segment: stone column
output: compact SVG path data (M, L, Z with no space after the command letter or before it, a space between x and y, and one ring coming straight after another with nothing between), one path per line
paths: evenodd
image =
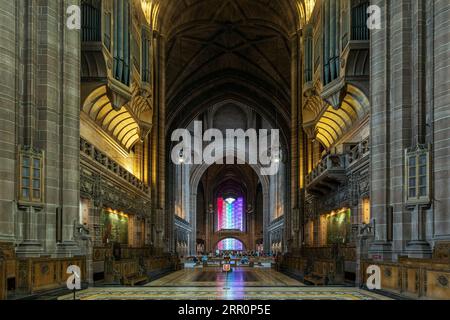
M39 30L38 25L38 9L36 3L20 1L18 1L13 11L19 17L17 22L17 29L11 32L16 35L16 43L11 46L16 48L16 61L14 61L16 77L15 88L16 112L22 116L11 116L10 119L16 119L18 126L10 131L18 133L16 150L11 155L14 159L18 151L25 149L34 150L39 154L42 150L35 144L37 135L36 120L37 111L36 98L36 93L39 79L36 71L37 65L37 53L38 49L37 40L37 34ZM19 213L16 217L19 234L16 235L16 239L21 241L16 251L19 256L38 256L43 250L41 241L43 237L39 240L38 227L39 220L37 216L41 214L44 203L36 204L36 209L32 204L24 202L23 204L19 202L18 207L14 208ZM16 197L19 182L10 190L14 193L11 204L13 204ZM15 168L10 173L14 173L14 180L19 179L18 173Z
M20 28L16 28L16 24L19 25L17 19L23 15L19 10L20 1L14 1L0 0L0 29L2 30L0 38L0 49L2 53L2 57L0 60L0 68L2 72L0 79L1 94L0 95L0 127L2 131L0 142L0 186L0 241L13 242L15 238L15 213L17 206L15 201L17 193L17 186L16 182L17 176L16 155L17 151L18 139L16 132L19 118L18 115L20 108L18 99L19 81L20 77L19 72L19 56Z
M165 150L166 136L165 127L165 37L155 31L154 38L155 62L154 60L155 72L155 103L157 107L155 109L155 124L152 131L152 175L151 179L153 204L154 246L156 253L161 253L165 250L169 250L174 221L173 217L173 213L166 215L165 206L166 206L165 199L166 186L165 181L165 163L166 157Z
M59 190L59 205L62 209L63 220L62 243L58 244L57 254L66 256L80 253L74 237L74 224L78 221L79 215L80 187L80 152L79 148L80 130L80 57L81 51L80 34L78 30L69 30L66 26L66 10L71 5L79 5L80 1L65 0L57 3L60 4L58 8L61 29L58 33L59 37L60 53L59 61L61 62L59 68L59 98L56 104L59 108L58 130L59 132ZM50 58L47 62L50 67L53 64Z
M412 140L413 146L422 145L426 143L426 69L426 43L425 39L426 35L426 0L417 0L413 2L411 10L412 40L412 69L411 83L412 105ZM407 245L406 251L410 257L421 258L431 258L432 252L430 245L426 240L426 228L427 208L424 206L414 206L411 212L411 240Z
M432 185L433 211L430 215L434 219L429 219L430 223L428 229L435 239L446 240L450 240L450 216L449 212L450 204L450 190L449 186L450 166L450 142L449 144L450 130L449 103L450 99L450 80L448 66L450 66L449 37L450 3L445 0L437 0L433 1L427 1L428 33L430 39L427 43L427 47L429 51L427 58L427 68L429 71L429 80L427 83L427 90L429 98L427 98L428 108L430 111L428 115L429 131L428 138L433 144L431 157L432 159L432 173L431 177Z
M288 214L285 220L285 239L288 246L287 251L297 250L301 246L300 223L303 202L301 197L303 185L304 167L304 156L303 135L301 110L302 100L302 89L303 85L301 69L302 71L302 55L301 38L298 33L291 38L291 129L291 138L290 159L291 163L290 172L290 200L286 206L291 210L287 210Z
M205 230L206 228L205 243L205 247L207 251L212 251L216 249L214 247L213 249L213 244L211 243L212 239L211 235L214 233L214 222L215 224L214 217L214 205L210 204L209 205L207 212L206 223Z
M192 190L191 193L191 199L190 208L188 208L188 209L190 213L190 222L192 230L191 235L189 247L191 256L196 254L197 240L197 222L196 224L197 218L197 190ZM189 182L187 184L189 187ZM188 178L189 180L189 176L188 174Z
M270 201L269 182L265 182L267 184L263 185L263 212L264 210L263 217L263 232L264 250L266 253L270 252L270 234L268 229L270 224L271 219L270 206Z
M255 212L253 208L252 204L249 203L246 210L246 222L247 220L246 227L246 231L249 237L249 241L247 250L251 251L251 250L255 251L256 249L255 228Z
M391 243L388 239L388 232L387 217L389 210L390 193L389 195L390 183L390 128L389 124L391 115L389 109L390 99L390 76L390 60L386 57L390 50L390 10L389 5L390 1L384 0L374 0L371 4L379 6L381 10L382 26L381 30L373 30L371 34L371 108L371 166L370 170L371 174L371 210L375 225L375 240L371 245L369 251L371 257L375 259L391 259Z

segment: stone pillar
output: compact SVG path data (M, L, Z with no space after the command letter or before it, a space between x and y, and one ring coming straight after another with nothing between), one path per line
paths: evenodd
M16 149L12 155L13 157L20 151L26 149L41 155L42 146L38 146L37 133L39 123L36 122L37 114L37 87L46 83L38 77L37 71L38 57L38 47L37 36L38 32L42 32L46 34L42 24L38 24L39 14L37 4L33 2L18 1L12 13L17 15L17 30L12 31L16 38L16 43L10 47L15 47L16 51L14 53L16 60L14 61L16 77L14 98L16 103L16 115L10 117L17 120L17 126L13 129L18 135L16 140L17 144ZM14 209L21 213L15 220L18 225L16 237L16 241L20 243L17 249L17 254L24 256L35 256L40 254L43 250L41 241L46 237L42 233L38 235L38 230L41 214L44 208L44 203L31 204L26 202L22 203L19 201L18 207ZM11 203L14 203L19 187L20 179L17 171L13 168L10 173L14 173L14 179L18 181L11 190L14 194ZM22 118L17 115L22 113Z
M449 31L448 22L450 19L450 5L449 1L443 0L436 0L434 1L426 1L427 5L428 30L429 40L427 43L428 52L427 59L427 68L430 80L427 83L427 90L429 98L427 100L429 112L427 116L429 125L428 140L432 142L432 173L431 177L432 185L432 197L434 200L432 206L433 211L430 215L428 230L434 237L443 240L450 240L450 216L449 212L450 204L450 190L449 186L450 166L450 144L448 139L450 136L450 119L449 115L450 87L450 79L448 69L450 64L449 39Z
M0 241L13 242L15 238L15 212L17 207L15 200L17 193L17 187L16 183L17 175L16 157L18 141L16 134L16 130L18 123L19 102L17 98L17 92L19 89L19 81L20 77L18 68L19 52L19 44L20 38L16 28L16 24L21 14L18 9L20 2L14 1L0 0L0 28L2 31L0 37L0 49L2 53L2 57L0 60L0 68L2 72L0 79L0 86L1 90L0 99L0 127L2 131L0 142L0 186Z
M207 251L212 251L216 249L214 248L213 247L212 238L211 236L214 232L214 223L215 225L214 216L214 205L210 204L207 211L206 223L205 230L206 228L205 243L205 247Z
M264 252L269 253L271 249L269 248L271 247L270 238L269 228L271 216L270 209L270 200L269 183L267 180L265 186L263 183L263 212L264 210L263 217L263 230Z
M291 166L289 171L290 177L290 203L287 204L288 212L285 221L285 239L287 243L287 251L293 251L298 250L301 245L301 218L303 202L301 194L303 193L304 165L305 155L304 151L302 121L301 111L303 82L301 69L302 63L301 59L302 55L301 38L298 33L291 38L291 130L291 141L290 156Z
M190 220L189 221L191 225L192 230L191 235L189 247L191 256L196 254L197 240L197 222L196 224L197 218L197 190L191 190L191 199L190 208L188 208L190 216ZM189 187L189 182L187 184ZM187 170L188 172L189 174L189 170Z
M174 220L171 214L167 214L166 210L166 130L166 96L165 92L166 86L166 40L165 36L161 36L159 41L160 47L159 57L160 61L160 75L159 90L160 94L159 107L159 152L158 156L159 168L158 180L159 182L158 208L160 208L161 222L164 224L159 227L163 230L163 241L162 246L165 251L169 251L169 244L172 234Z
M255 219L256 219L254 210L252 204L249 203L246 210L246 222L247 220L246 229L246 233L248 234L249 240L248 246L247 250L252 251L256 251L255 227Z
M59 108L59 118L57 121L57 128L59 132L59 148L58 152L59 162L59 205L62 209L63 220L62 243L58 244L57 254L66 256L80 253L74 237L74 224L78 222L79 212L80 190L80 153L79 149L80 129L80 65L81 45L80 32L76 30L69 30L66 26L66 10L71 5L79 5L80 1L65 0L60 2L57 10L59 14L60 29L58 33L59 37L60 50L59 65L59 95L58 100L54 102ZM50 67L52 64L50 57L47 62ZM56 127L50 127L48 130L52 131ZM51 26L49 26L49 33L51 30Z
M166 156L165 151L166 149L165 142L166 135L165 128L165 40L164 36L155 31L154 38L155 62L155 101L156 106L155 119L152 134L152 162L151 179L153 206L154 248L156 253L161 253L169 250L174 221L173 217L173 213L166 214L165 191L166 193L165 174L165 164Z
M375 226L375 240L371 245L369 251L371 257L375 259L391 259L391 243L388 239L388 232L387 217L389 213L390 190L390 163L389 159L390 153L390 129L389 125L391 116L389 108L390 100L390 76L390 61L386 56L390 49L390 10L389 5L390 1L382 0L374 0L371 4L379 6L381 10L382 24L382 28L378 30L373 30L371 34L371 108L371 166L370 170L371 182L371 210Z

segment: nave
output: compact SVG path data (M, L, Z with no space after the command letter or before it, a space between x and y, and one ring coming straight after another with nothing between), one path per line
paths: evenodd
M0 300L27 298L55 299L66 287L75 267L84 290L77 293L79 299L336 299L379 298L357 288L365 288L374 265L383 293L419 300L450 299L450 76L450 0L66 0L60 1L0 0L0 129ZM216 257L227 251L244 252L249 261L245 269L236 270L225 283L220 269L189 268L188 259ZM73 7L81 20L77 30L64 23ZM250 261L261 257L275 260L262 268ZM312 288L287 277L299 278Z
M302 283L270 268L260 268L252 269L239 267L228 275L219 268L199 269L190 268L178 271L140 287L104 287L90 288L76 294L76 299L83 300L218 300L388 300L387 297L364 290L352 287L316 287L306 286ZM73 293L59 297L59 300L70 300L74 298Z

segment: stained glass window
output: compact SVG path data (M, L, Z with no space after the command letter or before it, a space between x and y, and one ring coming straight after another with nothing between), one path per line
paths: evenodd
M219 197L217 201L218 219L218 230L233 230L244 231L244 224L243 205L244 201L242 197L236 199L231 197L224 199L223 197Z
M243 251L244 249L243 243L240 241L236 239L232 238L227 238L229 239L225 239L219 242L218 246L218 250L223 251Z

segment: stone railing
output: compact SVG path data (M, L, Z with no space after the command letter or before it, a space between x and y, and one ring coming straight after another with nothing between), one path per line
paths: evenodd
M328 171L337 170L344 170L345 168L345 156L341 155L328 155L313 169L311 173L306 176L306 184L308 185L312 183L316 179L326 172Z
M81 138L80 141L80 147L81 155L86 157L100 165L105 169L113 173L117 176L121 178L136 188L144 192L149 193L149 187L142 181L109 157L95 147L87 141Z
M320 177L325 173L329 172L334 173L339 172L343 172L350 168L370 154L370 143L368 138L355 145L347 145L344 149L344 153L336 155L329 155L324 158L306 177L306 182L307 186L311 185L316 179Z
M358 144L348 149L347 153L346 154L347 162L348 166L351 166L366 156L370 153L370 148L369 139L367 139L362 141Z

